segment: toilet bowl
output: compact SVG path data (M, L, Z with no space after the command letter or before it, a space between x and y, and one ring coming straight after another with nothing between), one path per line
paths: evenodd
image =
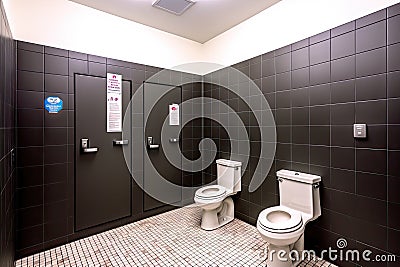
M216 160L217 166L217 185L211 185L200 188L195 193L194 201L198 206L202 208L201 228L205 230L213 230L222 226L230 222L234 219L234 202L230 196L235 194L241 190L241 162L233 161L222 159Z
M302 259L292 259L288 254L295 250L299 256L304 249L304 235L305 227L308 222L317 218L321 215L319 188L320 176L285 170L281 170L277 172L279 184L280 202L279 206L270 207L260 212L257 222L257 228L261 236L266 242L268 254L267 257L267 267L289 267L296 266ZM280 257L277 256L279 251L286 256Z

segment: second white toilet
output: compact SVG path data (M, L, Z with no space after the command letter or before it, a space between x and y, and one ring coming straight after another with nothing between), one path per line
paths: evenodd
M217 166L217 185L212 185L203 187L197 190L195 194L194 200L202 209L201 228L205 230L213 230L228 223L234 219L234 202L230 196L235 194L241 190L241 162L223 159L216 160Z

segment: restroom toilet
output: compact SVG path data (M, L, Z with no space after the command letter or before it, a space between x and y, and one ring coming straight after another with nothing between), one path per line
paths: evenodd
M302 251L304 250L304 236L305 226L308 222L317 219L321 214L319 184L321 180L320 176L286 170L281 170L277 172L277 176L279 183L280 205L265 209L259 214L257 222L257 228L262 237L267 243L267 267L287 267L296 266L301 260ZM278 252L283 253L282 251L286 252L285 256L278 256ZM299 256L296 260L297 255Z
M217 166L217 185L204 186L196 191L194 199L195 203L201 207L202 209L201 228L205 230L213 230L230 222L234 219L234 202L230 196L235 194L241 190L241 162L222 159L216 160Z

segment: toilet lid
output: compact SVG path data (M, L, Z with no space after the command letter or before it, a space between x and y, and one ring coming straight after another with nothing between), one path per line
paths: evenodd
M201 188L196 191L195 196L196 197L200 199L208 200L213 199L219 198L224 196L226 192L226 190L224 187L217 185L212 185L210 186L206 186Z
M303 226L303 222L302 218L301 213L283 206L276 206L274 207L268 208L264 210L259 214L258 221L259 226L266 231L273 233L288 233L296 231Z

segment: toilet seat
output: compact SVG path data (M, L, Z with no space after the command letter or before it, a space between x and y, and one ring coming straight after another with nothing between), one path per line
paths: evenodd
M225 197L226 193L226 188L223 187L218 185L209 185L211 186L206 186L201 188L197 190L195 194L195 198L196 198L203 201L208 201L217 200Z
M275 206L266 209L261 212L258 219L258 223L260 227L267 232L281 234L294 232L298 230L303 226L303 222L301 213L297 211L288 208L284 206Z

